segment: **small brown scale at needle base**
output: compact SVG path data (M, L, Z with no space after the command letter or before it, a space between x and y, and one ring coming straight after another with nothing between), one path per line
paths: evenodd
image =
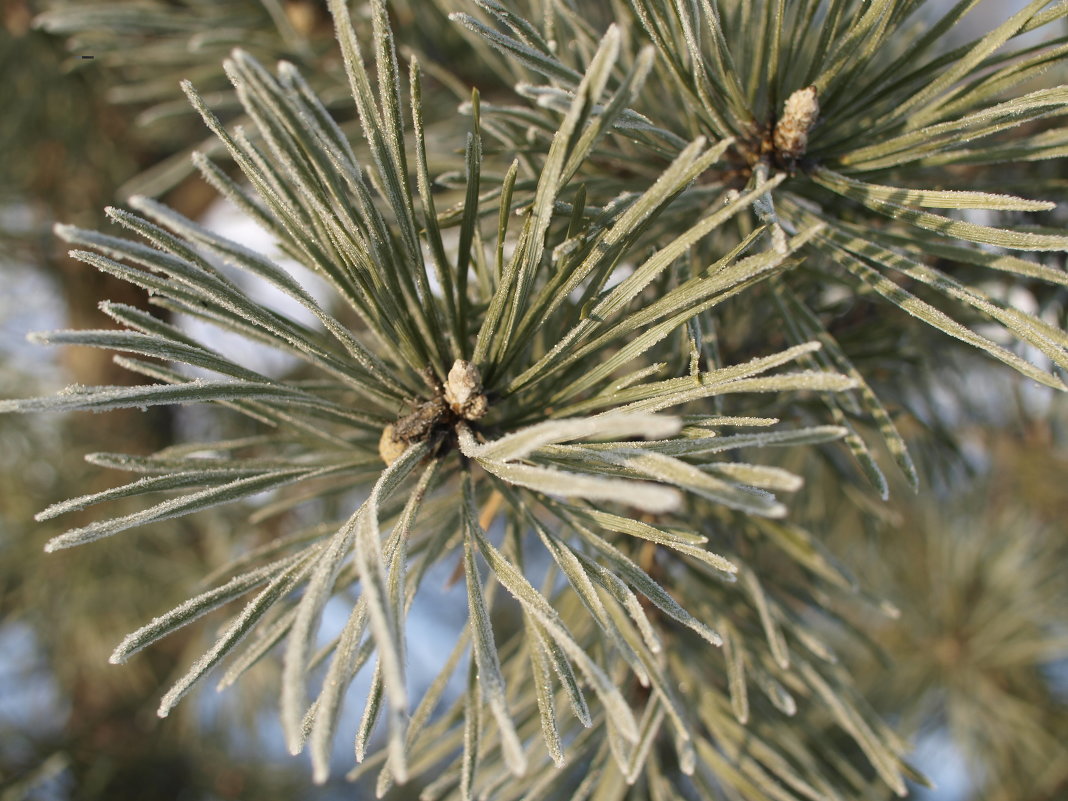
M447 434L460 420L473 421L484 416L488 410L488 402L482 387L480 374L476 366L462 359L457 359L450 370L444 388L434 382L434 397L429 400L417 403L394 423L387 425L383 430L379 443L379 455L387 465L392 464L411 444Z

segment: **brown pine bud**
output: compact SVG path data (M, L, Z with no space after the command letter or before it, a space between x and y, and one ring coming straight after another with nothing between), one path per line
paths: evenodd
M819 105L815 86L810 86L793 92L785 103L783 115L776 126L773 135L773 144L780 158L785 161L795 161L805 154L808 142L808 135L819 116Z
M378 446L380 457L386 465L390 465L404 453L408 446L408 444L396 437L396 430L394 424L388 424L383 430Z

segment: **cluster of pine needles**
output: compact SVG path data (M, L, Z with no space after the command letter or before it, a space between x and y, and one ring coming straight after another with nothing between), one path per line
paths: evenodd
M141 194L107 215L133 238L58 225L79 261L144 289L163 316L117 302L100 305L116 328L35 334L40 342L114 349L121 364L152 382L128 387L71 387L55 397L1 402L0 411L57 412L210 403L255 420L256 434L175 445L149 455L91 453L91 463L135 474L133 482L50 506L40 520L126 497L164 493L137 512L94 520L50 540L48 551L84 544L136 527L251 498L257 522L305 519L293 512L325 498L346 512L252 542L244 529L214 586L130 634L113 652L117 663L219 607L245 599L205 652L161 699L161 716L220 663L225 687L274 650L281 651L281 717L290 750L309 749L317 781L328 777L338 730L355 731L356 775L376 770L378 794L418 776L425 799L652 798L855 799L923 780L903 759L908 747L867 705L827 639L852 635L840 608L873 602L813 531L790 521L785 496L803 489L804 476L776 465L775 448L803 448L838 467L841 481L887 496L881 449L915 488L920 482L893 414L872 386L874 370L906 369L896 350L919 322L985 352L1033 380L1062 391L1068 339L1062 325L1067 235L1039 224L1053 202L985 191L984 183L1049 197L1058 184L1029 165L1067 152L1068 132L1047 122L1068 112L1068 87L1028 87L1066 55L1065 40L1014 47L1014 38L1064 19L1068 6L1037 0L981 38L946 50L943 37L976 3L965 0L934 19L923 0L628 0L590 12L563 0L511 4L474 0L452 16L488 70L515 89L484 103L476 89L462 105L464 133L446 146L429 138L423 112L424 67L414 54L401 64L385 0L374 0L361 37L343 0L329 2L360 136L327 103L289 60L272 72L240 49L223 64L231 89L202 95L187 81L182 88L212 134L211 155L195 151L191 162L217 191L269 232L282 255L324 278L333 297L321 304L279 263ZM413 698L405 620L431 569L445 561L466 588L468 622L425 693ZM299 359L295 375L276 379L243 365L173 322L187 316ZM317 323L302 323L249 297L247 280L268 284L305 307ZM1050 313L1029 315L998 294L1006 281L1027 282ZM372 676L362 717L343 720L346 691L363 669ZM883 353L867 354L855 326L892 337ZM352 596L347 621L323 626L328 603ZM287 46L307 55L299 31L288 31ZM459 80L427 65L434 86ZM431 171L451 148L456 170Z

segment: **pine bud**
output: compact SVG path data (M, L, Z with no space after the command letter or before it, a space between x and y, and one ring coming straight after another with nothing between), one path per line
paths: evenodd
M383 430L378 446L380 457L386 465L390 465L404 453L408 446L406 442L396 437L396 427L392 424L388 424Z
M819 115L819 105L815 86L809 86L792 93L785 103L783 115L774 129L773 144L778 154L785 161L795 161L805 153L808 141L808 135Z
M481 376L476 366L464 360L457 359L450 370L444 390L444 397L456 415L468 420L475 420L484 416L488 408L486 396L482 392Z

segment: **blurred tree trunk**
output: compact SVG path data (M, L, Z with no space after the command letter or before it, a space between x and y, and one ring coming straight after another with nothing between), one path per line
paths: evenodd
M98 542L89 553L41 555L43 531L37 526L29 532L14 590L5 592L3 617L30 623L69 712L61 735L55 741L39 741L38 764L53 753L63 753L75 788L71 797L82 799L179 799L210 793L232 798L227 783L205 775L181 718L190 713L181 708L165 724L154 715L158 697L177 666L185 664L189 638L180 631L139 657L135 666L119 669L106 663L117 636L141 622L129 619L130 609L156 614L185 597L182 576L197 572L203 555L197 531L187 526L180 541L138 533L138 560L131 560L129 543ZM97 307L105 299L151 310L145 292L70 258L49 230L56 220L107 231L103 210L122 181L166 155L145 145L133 121L137 108L110 105L92 69L63 73L61 65L67 57L60 42L31 29L32 18L39 9L25 0L0 0L0 52L4 52L5 83L14 90L1 109L14 127L4 128L0 145L19 159L6 159L0 177L6 184L4 204L30 210L30 227L3 236L4 249L52 277L69 327L77 329L115 327ZM156 407L149 411L124 410L103 415L79 415L67 420L61 440L63 453L51 455L58 473L55 493L92 493L129 480L125 475L80 465L80 454L96 451L151 452L171 442L172 416L168 408ZM105 349L66 348L59 359L71 382L87 385L126 385L146 382L143 377L118 367ZM165 200L190 218L200 216L215 196L200 180L188 180ZM166 587L137 575L140 559L173 565ZM36 766L26 763L3 767L0 789ZM89 522L76 513L60 520L66 528ZM99 621L113 622L115 631L103 631Z

